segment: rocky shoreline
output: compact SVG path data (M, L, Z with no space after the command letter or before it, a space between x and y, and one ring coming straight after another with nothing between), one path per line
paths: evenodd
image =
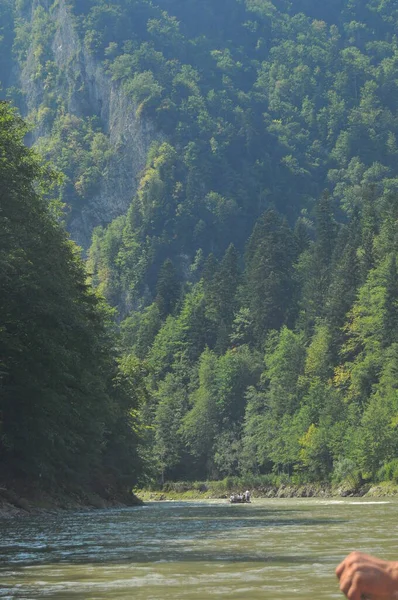
M130 506L135 506L143 504L142 500L133 494L110 498L102 496L96 493L88 492L77 493L73 494L65 492L54 494L36 490L30 493L28 489L23 495L19 492L15 492L12 488L0 487L0 518L17 518L29 515L51 514L61 512L83 510L98 510L112 508L124 508Z

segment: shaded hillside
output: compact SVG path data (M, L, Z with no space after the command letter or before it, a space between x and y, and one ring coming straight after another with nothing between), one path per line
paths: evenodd
M96 492L108 499L127 498L142 469L142 461L138 455L139 421L136 412L143 396L140 371L133 359L118 361L109 327L109 310L86 283L86 273L77 248L70 240L59 221L59 206L46 202L44 194L50 191L55 177L22 142L26 127L5 102L0 102L0 418L0 487L34 488L41 491Z

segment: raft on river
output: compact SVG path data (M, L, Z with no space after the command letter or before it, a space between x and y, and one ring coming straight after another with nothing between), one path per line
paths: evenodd
M251 503L251 500L249 495L247 498L245 494L242 495L231 495L229 499L229 502L232 503Z

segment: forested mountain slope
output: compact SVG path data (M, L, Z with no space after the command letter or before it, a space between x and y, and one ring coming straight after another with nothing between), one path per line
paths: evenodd
M69 227L91 207L90 224L109 222L112 212L119 217L94 231L88 263L94 285L118 311L122 351L145 367L148 396L142 415L149 426L147 444L155 450L155 470L170 478L278 472L316 480L348 473L371 478L398 475L395 459L398 450L397 343L397 99L398 71L397 10L394 2L353 0L332 2L247 0L73 0L54 2L12 2L6 17L13 21L13 48L0 63L2 74L15 67L4 88L35 121L37 145L68 175L59 193L72 208ZM132 178L128 168L138 130L142 140ZM109 209L105 187L124 200ZM139 179L130 185L130 205L126 211L126 188L141 168ZM4 36L1 43L9 49L10 40ZM67 38L75 40L66 53Z
M0 5L0 41L2 58L0 64L0 94L16 103L33 128L30 140L66 175L58 194L67 207L68 228L77 242L85 248L89 246L93 226L107 223L126 211L137 185L136 180L146 161L146 156L151 143L159 137L151 123L136 118L134 104L106 74L105 70L86 48L78 33L76 20L64 0L55 3L5 0Z

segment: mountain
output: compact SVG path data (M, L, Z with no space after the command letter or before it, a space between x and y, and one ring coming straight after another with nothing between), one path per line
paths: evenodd
M65 174L57 193L66 206L67 228L87 252L91 282L115 309L122 353L143 362L149 399L141 415L149 427L147 443L156 457L155 470L169 477L218 476L272 471L319 479L350 470L359 477L376 477L381 468L395 473L397 400L395 388L396 324L396 243L394 231L397 201L397 8L383 0L337 0L323 4L310 0L118 0L59 0L53 2L3 2L0 73L5 97L11 98L34 126L30 141Z

